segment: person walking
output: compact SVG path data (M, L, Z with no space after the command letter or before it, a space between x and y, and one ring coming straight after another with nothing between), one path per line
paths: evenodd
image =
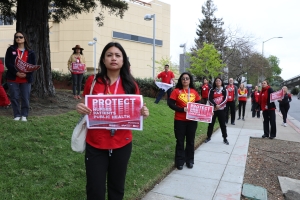
M207 104L208 99L208 95L210 88L211 90L211 85L209 83L207 78L203 78L203 83L201 87L200 87L201 103L203 104Z
M214 107L214 115L213 115L211 123L208 124L207 135L205 142L206 143L210 141L216 119L217 117L218 119L221 130L224 144L229 145L229 141L227 139L227 130L225 122L225 117L226 113L224 109L225 109L228 95L228 93L225 87L222 79L218 77L214 80L213 87L210 89L208 102L209 100L210 105Z
M226 114L225 117L225 121L226 125L228 123L229 115L229 109L230 111L231 124L234 125L235 125L236 106L237 94L238 94L237 89L237 88L233 83L233 78L231 78L229 79L229 83L226 87L226 88L228 92L228 96L225 110Z
M260 110L259 101L260 91L258 90L258 86L255 86L255 88L253 92L251 94L252 110L251 108L252 112L252 118L255 118L256 115L258 119L259 117L260 119Z
M105 200L106 186L107 184L108 198L110 200L119 200L123 199L125 186L125 180L128 162L129 161L132 149L132 134L131 130L115 130L114 135L111 135L111 130L103 129L88 129L86 140L85 161L87 182L86 187L87 200ZM101 55L99 65L100 71L97 75L93 75L88 78L84 87L83 96L89 95L92 83L95 77L96 81L92 91L93 95L103 94L107 95L124 94L139 94L139 90L138 86L130 72L127 55L120 43L110 42L104 48ZM85 105L84 97L76 106L77 112L81 114L90 114L92 110ZM144 105L141 109L141 115L145 118L149 116L149 109Z
M283 117L283 121L282 126L287 127L286 121L288 112L290 107L290 103L292 100L291 96L292 95L288 94L288 90L286 86L283 86L282 89L284 93L284 98L281 100L277 100L279 101L279 105L280 111L281 112Z
M157 75L158 76L154 79L154 83L157 79L161 79L161 82L168 84L174 84L175 82L174 78L175 78L174 74L173 72L169 70L169 65L166 64L164 67L165 70ZM154 103L158 104L161 99L165 94L167 91L167 95L168 99L169 100L171 92L172 92L172 88L170 88L166 91L163 89L159 89L159 92Z
M238 95L239 107L238 105L239 111L239 116L238 120L240 120L241 118L241 112L242 110L242 120L245 121L244 116L245 118L245 111L247 99L247 96L248 92L243 83L241 83L239 88L238 91Z
M8 108L11 104L11 103L7 95L7 94L4 89L2 85L2 78L4 71L4 66L2 60L0 60L0 107Z
M187 72L183 72L180 76L178 82L175 87L171 94L169 99L168 104L171 109L175 111L174 120L174 131L176 140L175 157L175 165L178 170L182 170L185 162L188 168L193 168L194 160L194 147L195 135L198 123L197 121L188 120L186 119L187 105L188 102L200 103L200 97L194 86L193 78L191 74ZM184 145L185 139L186 141L186 145Z
M7 68L6 78L9 89L10 100L13 110L14 120L18 122L21 118L21 121L26 121L29 113L29 104L30 100L31 84L33 80L33 72L24 73L17 70L15 66L15 62L17 57L23 61L30 64L35 65L36 63L36 59L34 51L32 51L30 47L29 42L24 32L18 31L14 34L14 41L13 45L9 46L6 52L5 57L5 64Z
M273 90L268 84L267 80L264 80L262 83L262 88L259 99L260 107L262 111L263 119L263 127L264 133L262 136L262 138L266 138L267 137L270 139L274 139L276 136L276 116L275 111L276 107L274 102L270 102L270 94L274 92Z
M85 64L85 58L82 51L85 50L79 46L81 45L76 45L73 49L72 47L73 52L68 61L68 68L72 75L72 80L73 98L76 99L81 99L81 96L80 96L82 84L83 75L86 70L86 65L83 70L75 70L72 68L72 64L75 63L80 63Z

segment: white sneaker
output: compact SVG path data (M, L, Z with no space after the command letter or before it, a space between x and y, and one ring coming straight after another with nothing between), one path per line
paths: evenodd
M285 122L283 126L286 127L287 127L287 124Z
M27 118L23 116L22 115L21 121L27 121Z
M20 119L20 117L16 117L12 120L19 121Z
M283 126L284 126L285 123L284 122L280 125Z

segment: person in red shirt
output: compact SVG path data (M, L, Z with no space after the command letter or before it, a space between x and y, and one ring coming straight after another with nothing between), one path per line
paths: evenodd
M87 200L95 199L100 200L105 200L106 186L107 183L108 199L119 200L123 199L124 194L126 171L132 148L132 134L131 130L123 130L92 129L88 129L86 140L85 161L87 182L86 186ZM130 72L128 62L128 58L124 49L119 43L110 42L103 49L100 59L100 72L95 76L96 82L91 93L94 95L103 94L107 95L122 94L139 94L139 90L138 86ZM79 114L90 114L92 110L85 105L84 97L78 105L77 103L76 109ZM94 74L87 79L84 89L83 96L89 95L92 83L94 79ZM141 115L145 118L149 116L149 112L145 104L141 109Z
M241 83L239 88L238 91L238 95L239 107L238 105L239 109L239 116L238 120L240 120L241 118L241 112L242 110L242 120L245 121L244 116L245 118L245 109L247 100L247 96L248 92L243 83Z
M174 129L176 141L175 158L175 165L178 170L182 170L185 162L188 168L193 168L194 160L194 147L195 135L197 127L198 121L186 120L187 102L193 102L200 103L200 97L194 86L193 78L191 74L187 72L183 72L180 76L174 90L172 92L170 98L168 102L169 107L175 111L174 122ZM184 142L186 138L186 144L184 149Z
M174 77L175 78L174 74L173 72L169 70L169 65L165 65L165 71L162 72L157 75L156 79L155 80L154 78L154 83L156 80L157 79L161 79L162 83L173 84L175 83ZM169 100L171 92L172 92L172 88L170 88L166 91L162 89L159 89L159 92L157 97L154 103L158 104L161 99L165 94L167 91L168 100Z
M263 122L264 134L262 135L262 139L263 138L269 137L269 139L274 139L276 136L276 116L275 111L276 107L274 102L270 102L270 94L274 92L273 90L268 84L267 80L264 80L262 83L262 90L260 94L259 101L260 107L262 111L263 118L264 118Z
M200 89L201 101L202 104L207 104L208 99L208 95L210 88L211 90L211 85L209 83L207 78L203 78L203 83Z
M11 104L11 103L2 85L2 77L4 70L4 66L2 62L2 60L0 60L0 107L8 108Z
M226 104L228 97L228 93L221 78L217 77L214 81L213 86L210 90L209 95L209 101L210 105L214 107L214 115L213 115L211 123L208 124L207 135L207 139L205 140L205 144L211 140L211 137L216 119L218 116L218 119L222 134L224 144L229 145L229 143L227 139L227 130L225 122L225 112Z
M237 88L233 83L233 78L231 78L229 79L229 83L226 87L228 94L228 96L226 106L225 112L226 112L225 118L225 122L226 124L228 123L229 115L229 108L230 110L231 125L235 125L235 120L236 108L237 92Z
M260 112L259 101L260 91L258 90L258 86L255 86L255 88L251 95L252 107L252 118L254 118L256 114L257 118L260 118Z

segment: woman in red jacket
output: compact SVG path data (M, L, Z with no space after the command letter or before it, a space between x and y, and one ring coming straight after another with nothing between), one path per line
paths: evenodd
M7 108L9 107L11 103L7 96L7 95L2 85L2 77L4 70L4 66L2 62L2 60L0 60L0 107L4 107Z
M244 117L245 115L245 109L247 100L247 96L248 92L243 83L241 83L239 89L238 88L238 93L239 109L239 116L238 120L240 120L241 118L241 108L243 109L242 111L242 120L245 121Z
M260 94L260 100L259 98L260 104L260 108L261 108L264 120L263 121L264 135L263 133L262 138L270 137L268 138L270 139L274 139L276 136L276 116L275 111L276 107L274 102L270 102L270 94L274 92L273 90L268 84L267 80L264 80L262 83L262 90ZM270 127L269 125L270 123Z
M252 118L256 117L255 116L256 114L257 118L260 118L260 110L259 101L260 91L258 90L258 86L255 86L255 90L253 91L251 95L252 105Z

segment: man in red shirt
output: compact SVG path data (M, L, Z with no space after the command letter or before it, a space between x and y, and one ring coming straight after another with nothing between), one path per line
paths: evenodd
M203 104L207 104L208 99L208 95L210 90L212 86L209 83L207 78L203 78L203 83L200 89L201 91L201 103Z
M230 109L231 120L231 124L234 125L235 125L235 113L236 111L235 106L237 98L237 88L233 83L233 78L230 78L229 81L229 85L226 86L226 88L228 92L228 96L226 106L226 115L225 120L226 124L228 123L228 119L229 109Z
M173 72L169 70L169 65L165 65L165 71L162 72L158 74L156 78L153 80L156 81L156 79L162 79L160 80L164 83L170 84L174 84L174 79L175 77ZM157 97L154 103L158 104L160 100L165 94L167 91L168 100L169 100L171 92L172 92L172 88L170 88L166 91L162 89L159 89L159 92Z

